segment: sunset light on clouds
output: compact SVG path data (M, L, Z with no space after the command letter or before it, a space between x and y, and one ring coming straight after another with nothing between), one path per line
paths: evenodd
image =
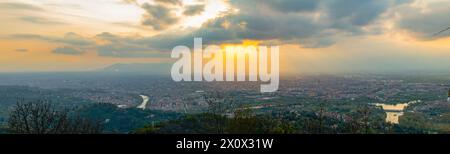
M5 134L3 145L37 146L29 149L55 148L74 149L98 147L103 151L119 145L129 153L131 149L145 148L149 151L182 152L247 152L306 151L304 148L351 151L355 148L384 150L385 145L398 145L399 150L423 148L428 150L427 144L437 147L448 145L450 129L450 0L0 0L0 135ZM54 138L44 134L56 134L67 137ZM28 139L28 134L43 134Z
M0 4L0 19L1 23L0 34L0 72L53 71L77 71L94 70L118 63L164 63L172 61L169 54L173 47L180 45L192 46L194 37L202 37L205 44L225 45L230 44L245 44L244 40L253 40L261 44L280 45L281 71L286 73L323 72L373 72L419 70L429 70L450 71L450 31L444 31L438 35L433 35L450 26L449 14L450 0L376 0L372 1L350 0L273 0L269 1L251 0L90 0L69 1L48 0L2 0Z

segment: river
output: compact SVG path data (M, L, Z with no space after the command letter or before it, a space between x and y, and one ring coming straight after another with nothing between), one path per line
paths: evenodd
M386 112L386 117L385 121L389 123L395 124L399 124L399 117L403 115L404 114L404 110L410 105L416 103L421 102L421 100L414 100L416 101L411 101L407 103L393 104L388 104L378 103L374 104L375 106L380 107Z
M146 106L149 100L149 97L144 95L139 95L141 96L143 100L141 104L138 106L137 107L137 108L145 110L146 108Z

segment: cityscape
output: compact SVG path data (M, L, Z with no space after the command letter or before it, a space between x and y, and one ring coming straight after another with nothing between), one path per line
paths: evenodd
M149 135L192 134L421 134L450 134L450 39L450 0L85 0L73 1L51 0L1 0L0 5L0 103L0 134L129 134Z
M305 125L298 121L310 115L313 120L319 114L328 120L329 127L338 127L332 129L347 129L345 125L337 126L342 123L351 122L361 117L354 116L363 110L367 110L373 129L372 133L448 133L449 129L450 89L449 79L443 78L439 75L427 75L419 77L415 75L377 75L373 74L333 75L313 75L281 78L279 90L274 93L259 93L259 82L175 82L168 76L137 73L97 72L73 72L71 73L16 73L0 75L1 94L2 102L0 119L5 128L8 124L8 116L17 102L32 102L38 100L46 100L57 104L58 108L65 108L89 115L105 123L105 132L114 133L131 133L152 125L179 120L188 115L199 115L211 112L212 105L211 98L222 104L220 115L230 118L236 117L240 111L249 110L255 115L273 116L284 120L288 123L294 125ZM294 130L290 133L317 133L303 130ZM111 113L106 113L103 108L118 110ZM352 133L344 131L329 132L320 133ZM137 120L123 123L120 120ZM124 112L115 116L114 112ZM127 113L131 115L121 115ZM384 129L393 129L388 131Z

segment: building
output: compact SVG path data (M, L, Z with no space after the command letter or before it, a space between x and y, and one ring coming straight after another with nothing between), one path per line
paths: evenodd
M450 104L450 89L448 92L447 102L449 102Z

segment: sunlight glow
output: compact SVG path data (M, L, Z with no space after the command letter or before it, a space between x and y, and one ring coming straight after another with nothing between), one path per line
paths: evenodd
M219 0L206 0L206 3L205 10L201 15L190 17L185 18L183 21L182 27L186 28L193 27L197 28L207 21L215 18L218 17L224 12L228 11L230 8L229 3L228 5L225 1Z

